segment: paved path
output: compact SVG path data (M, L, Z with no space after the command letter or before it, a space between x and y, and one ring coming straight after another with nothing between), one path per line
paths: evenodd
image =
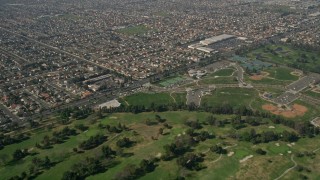
M294 160L293 157L294 159L294 155L291 155L291 160L294 164L294 166L288 169L282 174L278 177L273 180L279 180L280 179L288 173L295 168L296 168L297 164Z
M222 157L222 154L220 154L220 155L216 160L209 162L212 163L218 162Z
M176 91L172 91L170 94L170 96L174 101L174 103L176 103L176 99L171 95Z

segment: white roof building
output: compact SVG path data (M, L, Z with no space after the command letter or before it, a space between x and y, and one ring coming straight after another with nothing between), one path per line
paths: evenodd
M122 104L117 100L115 99L110 101L109 101L105 103L98 105L98 108L105 108L109 109L110 108L118 107Z
M217 36L205 39L205 40L200 41L200 43L204 45L208 45L218 42L232 38L236 37L233 35L223 34L218 36Z

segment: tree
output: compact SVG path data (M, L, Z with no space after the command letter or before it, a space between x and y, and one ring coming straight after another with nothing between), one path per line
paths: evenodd
M177 159L177 164L190 170L200 170L202 167L199 162L202 162L203 160L203 158L202 157L197 155L193 153L188 153L186 154L181 157Z
M260 148L255 151L256 153L262 155L266 155L264 154L268 153Z
M14 151L13 156L13 160L15 160L16 161L21 159L25 157L28 153L26 149L22 150L18 149Z
M215 125L216 118L215 117L211 115L212 116L208 116L207 119L207 123L210 125Z
M116 143L116 145L119 147L130 147L133 143L129 138L125 137L121 139L119 139Z
M43 161L43 165L42 166L46 169L50 168L51 164L51 162L49 158L47 157L49 156L45 156L44 160Z
M158 134L162 135L164 130L163 128L159 128Z
M154 161L150 160L147 160L143 159L140 163L140 168L143 172L144 173L152 172L155 168L155 166Z
M228 151L220 146L216 145L210 148L211 151L216 153L219 154L226 154L227 152Z
M103 146L102 148L102 152L103 156L107 158L112 158L115 154L116 156L116 152L112 150L109 146Z

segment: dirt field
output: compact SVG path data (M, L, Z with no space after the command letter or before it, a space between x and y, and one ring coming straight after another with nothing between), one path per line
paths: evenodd
M269 75L269 73L267 72L261 72L261 74L257 75L258 74L250 76L251 81L252 80L257 80L255 81L261 80Z
M281 115L287 118L293 118L297 116L302 116L309 110L306 107L298 104L294 104L291 108L291 110L283 109L278 107L271 104L266 104L262 106L263 109L268 111L272 113L277 115Z

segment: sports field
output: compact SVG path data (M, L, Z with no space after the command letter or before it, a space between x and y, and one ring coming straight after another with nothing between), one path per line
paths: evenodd
M294 75L293 72L294 70L284 67L270 67L272 68L268 68L263 71L258 75L253 75L249 76L247 73L244 77L245 77L245 81L248 82L255 84L261 84L280 85L287 85L299 79L299 76Z
M258 94L257 90L252 89L248 89L230 88L220 88L211 93L213 94L212 95L208 95L203 97L201 103L204 104L204 103L210 106L217 106L223 104L228 104L232 106L233 107L237 106L241 106L243 105L248 107L252 101L254 101Z
M163 80L158 83L160 86L164 87L168 87L170 86L178 83L185 80L185 79L179 76L175 77L169 78Z

